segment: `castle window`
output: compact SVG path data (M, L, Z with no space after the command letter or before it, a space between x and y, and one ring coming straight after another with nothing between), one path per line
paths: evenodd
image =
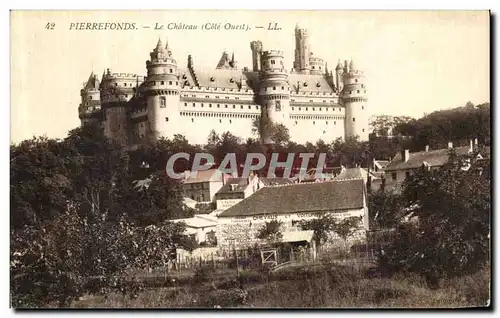
M300 112L301 108L301 107L299 107L298 109Z
M178 85L178 81L176 81L176 85Z
M275 64L275 60L271 60L271 64Z
M205 98L209 98L211 96L207 95L206 94Z
M212 76L210 79L211 82L214 82L215 80L214 76L213 78Z
M258 105L256 105L255 108L258 109Z
M229 120L229 123L232 123L232 120Z
M125 98L128 98L128 94L125 94Z
M169 73L173 73L173 69L168 70L171 72Z
M328 121L326 121L326 125L328 125Z
M166 106L166 97L160 97L160 108L165 108Z
M305 81L303 85L306 87L308 86L308 83L306 82Z
M295 122L296 126L298 123L296 120Z
M215 96L216 100L217 99L221 98L219 96Z
M323 108L319 108L319 111L323 110L321 109Z
M194 103L192 105L194 108L196 104Z
M364 88L364 84L361 84L361 87Z
M313 71L315 68L315 66L312 66Z
M169 81L169 85L172 85L174 83L171 81Z
M315 108L313 106L312 110L315 111Z
M235 105L233 105L233 109L235 109Z
M360 93L360 90L357 90L357 93Z
M281 88L283 91L285 89L283 85Z
M240 108L243 109L243 105L241 105Z
M334 125L336 125L336 121L334 121Z
M313 125L315 125L315 121L313 121Z
M212 106L212 104L209 104L209 108L213 107Z
M184 106L188 106L187 103L184 103Z
M364 90L364 93L366 93L366 90Z
M310 100L310 102L315 102L312 100Z
M305 110L308 111L308 107L306 107Z
M352 90L348 92L350 93L348 94L352 94Z
M217 104L217 108L220 108L220 104Z
M234 83L234 79L232 77L230 80L230 83Z
M365 129L362 129L362 132L365 132Z
M250 106L249 104L248 109L251 109L251 105Z
M225 99L229 99L229 96L226 96Z
M164 81L161 81L161 85L164 85Z
M358 82L358 79L355 79L355 82Z
M228 108L228 105L226 103L225 108Z
M191 118L191 121L194 122L194 118Z
M294 110L294 107L293 107L290 109Z
M115 83L115 86L118 86L118 83Z
M355 119L354 116L352 121L355 122Z
M201 103L201 107L204 107L204 105L205 104Z
M166 122L170 121L169 120L169 118L167 117L165 117Z
M362 110L364 110L364 106L362 106Z
M276 87L274 85L273 90L276 90Z
M222 123L222 121L223 120L219 119L219 123Z

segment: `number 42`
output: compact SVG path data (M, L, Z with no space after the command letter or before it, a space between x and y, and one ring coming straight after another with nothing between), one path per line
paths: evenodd
M55 26L55 23L51 22L50 22L46 24L45 28L49 30L54 30Z

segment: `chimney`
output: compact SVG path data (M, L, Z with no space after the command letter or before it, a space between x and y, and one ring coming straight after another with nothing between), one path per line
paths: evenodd
M453 148L453 144L450 140L450 142L448 142L448 149L449 149Z
M403 162L407 162L409 159L410 154L409 149L405 149L405 150L401 152L402 156Z
M428 152L429 150L429 145L426 145L425 148L425 152Z
M476 138L475 137L474 142L475 146L478 146L478 139Z
M469 151L472 152L473 152L474 148L474 141L472 140L470 140L470 147Z

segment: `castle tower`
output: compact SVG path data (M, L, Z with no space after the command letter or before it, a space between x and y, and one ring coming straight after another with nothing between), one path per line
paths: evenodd
M351 60L348 72L343 74L343 89L341 95L342 100L345 107L345 134L346 138L358 136L360 141L364 141L368 140L368 135L369 117L367 109L367 99L365 82L365 78L362 72L357 69L353 61Z
M304 74L308 74L310 69L309 61L310 57L309 43L308 38L308 33L306 29L300 29L297 23L295 30L295 59L293 67L296 72Z
M150 54L150 60L146 61L147 71L147 76L145 80L145 94L147 101L148 122L147 137L151 140L156 140L162 137L170 138L178 131L176 126L180 121L179 107L180 103L180 89L178 77L177 62L172 56L172 53L168 46L163 47L161 40L158 40L157 46Z
M252 52L253 71L256 72L260 71L261 67L261 58L262 50L263 46L261 41L252 41L250 45Z
M325 71L324 67L325 63L324 60L318 57L315 57L311 51L309 59L310 71L311 76L312 75L323 75Z
M96 75L92 72L89 77L83 88L80 92L81 98L81 103L78 109L79 117L81 121L81 125L94 124L100 123L102 115L101 114L101 107L99 85L99 81Z
M100 85L102 110L103 114L103 122L104 132L107 137L123 145L127 145L128 143L129 126L128 115L128 101L134 96L135 92L134 88L137 82L137 75L126 73L112 73L108 68L106 74L104 74Z
M342 78L343 70L342 64L339 58L338 63L335 69L335 85L337 89L338 94L339 93L342 91L343 87L343 82Z
M275 124L280 123L287 126L289 117L290 90L284 65L283 52L274 50L262 52L262 68L259 74L260 80L259 100L262 107L261 122L266 127L265 123L271 122ZM265 143L269 142L268 135L268 131L263 130L261 138Z

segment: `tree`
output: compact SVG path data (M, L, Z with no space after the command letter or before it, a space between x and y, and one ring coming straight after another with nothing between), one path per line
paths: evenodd
M476 160L475 154L468 156L457 156L451 151L448 163L439 170L432 170L422 169L405 182L403 190L403 197L406 215L418 217L418 225L414 231L407 226L399 229L399 237L406 237L411 244L394 241L393 245L388 248L381 260L381 264L401 270L406 270L416 272L426 277L430 286L438 287L439 278L466 275L476 271L489 261L490 249L490 222L491 208L490 183L488 179L480 176L481 168Z
M344 246L347 251L348 239L361 228L362 217L348 217L334 223L332 227L333 232L337 234L344 242Z
M314 237L316 244L318 247L325 243L329 238L332 231L336 223L335 219L329 214L324 214L316 218L309 220L303 220L299 223L302 230L314 230Z
M273 143L282 146L286 144L290 141L290 136L288 128L284 125L280 123L274 123L266 116L262 116L254 120L252 124L252 133L255 135L260 137L263 143Z
M372 224L376 227L384 229L393 228L399 224L402 215L403 203L401 196L396 193L390 193L381 189L378 191L370 193L368 200L368 209L370 212L370 224Z
M259 229L257 236L258 239L261 239L266 240L272 244L276 244L276 243L280 242L283 236L281 232L281 230L282 222L275 220L271 220L273 221L267 222Z

